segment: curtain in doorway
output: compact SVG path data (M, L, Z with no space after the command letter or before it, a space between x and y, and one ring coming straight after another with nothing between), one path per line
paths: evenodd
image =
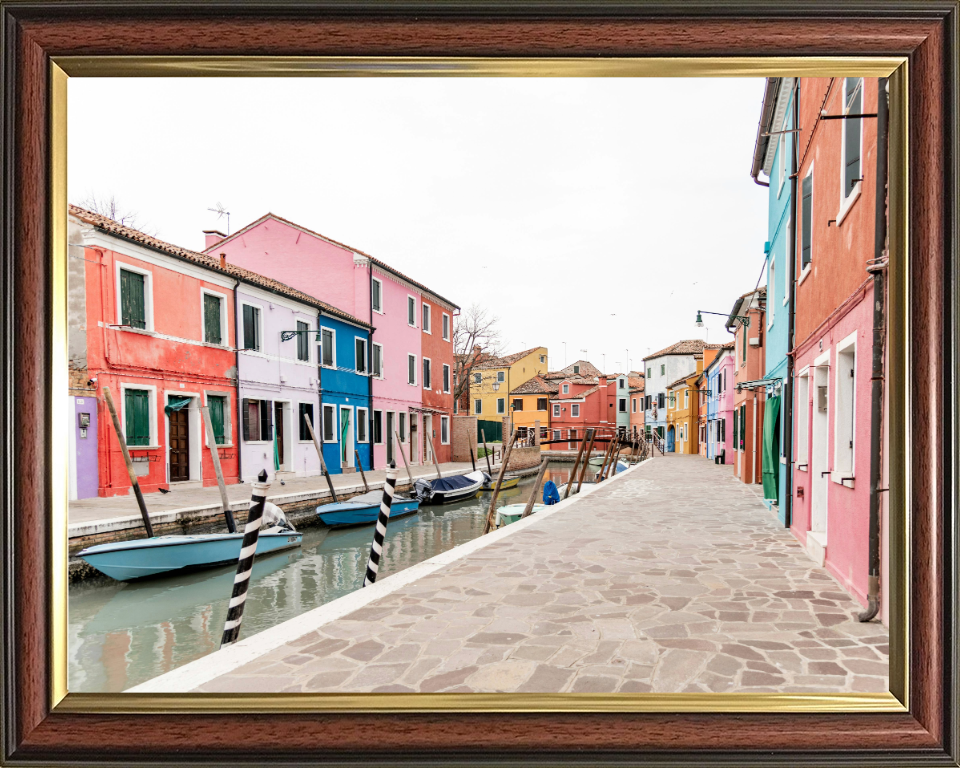
M778 422L778 418L780 407L780 395L767 398L764 414L762 454L762 477L764 498L770 500L778 500L779 470L780 465L779 456L780 452Z
M173 412L181 410L186 407L188 407L192 398L183 396L170 396L168 403L165 407L164 410L167 416L170 416Z

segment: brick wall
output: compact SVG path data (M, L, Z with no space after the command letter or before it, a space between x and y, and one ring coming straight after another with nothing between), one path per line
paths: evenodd
M539 466L541 459L540 446L531 446L529 447L514 447L510 455L507 471L515 471L529 468Z
M477 425L477 417L472 415L453 415L452 420L452 460L456 462L470 462L470 449L476 447Z

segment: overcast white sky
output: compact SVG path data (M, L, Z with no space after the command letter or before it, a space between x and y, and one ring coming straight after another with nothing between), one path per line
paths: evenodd
M121 79L70 79L69 84L69 199L78 205L90 193L115 198L158 238L201 251L204 228L226 229L226 222L207 210L220 202L229 212L232 232L270 211L375 256L464 307L478 301L498 315L510 351L545 344L555 368L580 356L613 373L628 367L639 369L644 355L681 339L705 337L694 324L697 309L729 313L735 298L756 285L763 265L767 190L754 184L749 175L763 91L763 79L475 79L471 78ZM706 316L710 342L730 340L721 318Z

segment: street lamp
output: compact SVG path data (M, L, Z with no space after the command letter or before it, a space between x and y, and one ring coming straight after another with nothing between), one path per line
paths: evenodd
M736 315L730 315L726 313L718 313L698 310L695 323L698 328L704 327L704 323L702 318L702 314L707 314L716 315L729 318L731 317L735 320L739 320L744 327L749 327L749 317Z

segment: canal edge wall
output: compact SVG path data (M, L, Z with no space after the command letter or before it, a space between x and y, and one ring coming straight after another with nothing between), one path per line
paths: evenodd
M358 610L484 548L537 524L542 520L568 508L600 488L606 488L655 459L649 458L599 484L584 485L579 493L524 519L474 539L387 577L245 639L129 689L126 693L176 693L187 692L236 669L331 622Z

